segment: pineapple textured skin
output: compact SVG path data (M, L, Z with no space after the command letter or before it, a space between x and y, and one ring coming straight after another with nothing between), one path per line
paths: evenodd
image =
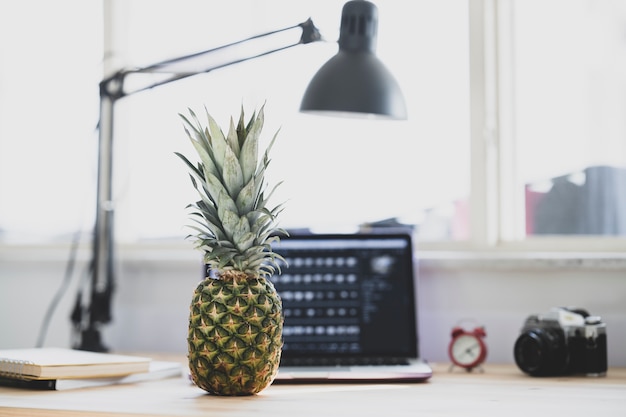
M283 318L281 301L271 282L262 277L250 279L242 275L239 280L235 274L228 274L222 279L207 278L199 284L194 293L190 309L188 342L190 371L195 384L208 392L218 395L247 395L256 394L271 384L277 373L281 355Z

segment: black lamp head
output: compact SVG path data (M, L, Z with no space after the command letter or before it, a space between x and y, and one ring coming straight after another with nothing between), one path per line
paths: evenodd
M335 115L344 115L394 119L406 119L407 115L405 101L397 81L375 54L377 37L378 15L377 7L373 3L363 0L352 0L343 5L338 53L320 68L309 84L302 100L300 111L306 112Z

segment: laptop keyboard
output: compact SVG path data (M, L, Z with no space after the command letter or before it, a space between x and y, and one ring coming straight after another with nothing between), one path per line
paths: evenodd
M283 357L281 361L281 366L296 366L300 367L307 366L367 366L378 365L405 365L409 364L408 359L404 358L360 357L356 358L354 357L348 358L344 357L330 358L287 358Z

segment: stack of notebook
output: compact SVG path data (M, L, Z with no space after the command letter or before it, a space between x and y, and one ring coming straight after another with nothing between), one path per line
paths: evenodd
M28 348L24 349L16 349L0 350L0 385L36 389L58 390L137 382L148 380L179 376L183 375L183 366L177 362L155 361L147 357L83 351L63 348Z

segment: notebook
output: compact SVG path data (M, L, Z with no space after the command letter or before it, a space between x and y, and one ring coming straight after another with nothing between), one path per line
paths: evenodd
M5 377L40 380L55 379L113 377L149 371L150 358L84 351L65 348L49 347L29 348L0 350L0 376Z
M355 234L293 234L272 245L274 250L284 257L288 265L281 265L282 274L275 274L272 280L282 300L285 319L283 334L284 342L281 361L275 383L318 382L341 382L424 381L432 376L432 368L419 357L413 249L410 234L359 233Z
M69 390L87 388L111 385L130 384L168 378L183 377L184 373L184 365L178 362L151 360L147 372L139 372L125 375L104 377L74 378L46 379L29 379L21 377L12 377L0 375L0 386L26 389L33 390Z

